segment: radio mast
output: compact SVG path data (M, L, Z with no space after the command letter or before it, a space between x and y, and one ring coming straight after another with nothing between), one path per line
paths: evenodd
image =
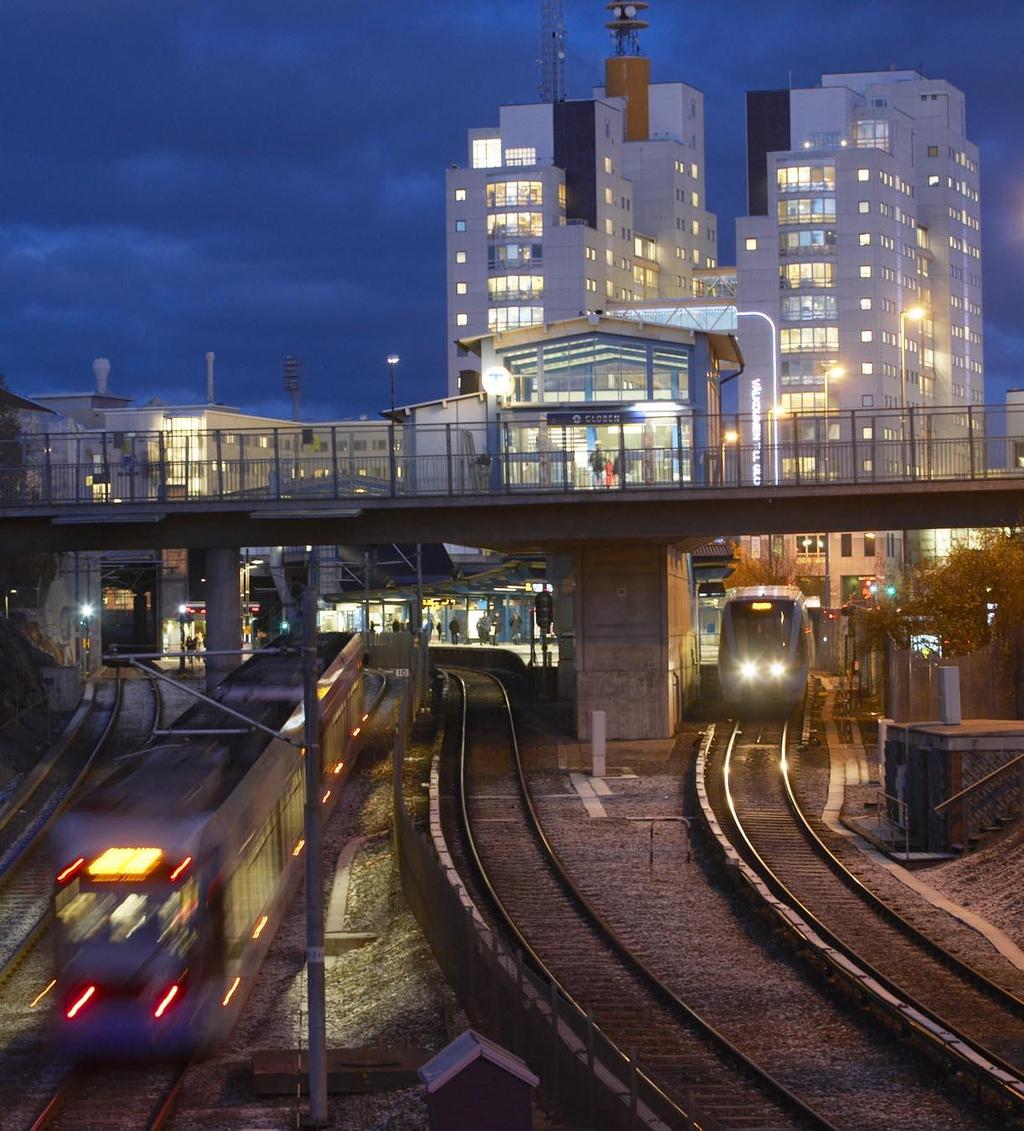
M541 31L540 36L540 57L541 77L539 90L541 101L549 103L566 101L565 76L566 36L564 0L540 0Z

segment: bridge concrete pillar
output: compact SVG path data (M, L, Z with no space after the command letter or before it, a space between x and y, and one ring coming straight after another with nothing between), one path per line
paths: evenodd
M241 646L241 596L239 558L239 548L207 548L205 557L206 567L206 615L207 635L205 644L207 651L238 650ZM211 691L241 662L238 655L206 657L206 687Z
M693 615L693 589L689 555L674 547L616 544L585 547L576 553L574 587L576 717L578 738L588 741L591 711L606 711L608 739L658 739L670 737L680 724L683 710L694 693L697 672Z

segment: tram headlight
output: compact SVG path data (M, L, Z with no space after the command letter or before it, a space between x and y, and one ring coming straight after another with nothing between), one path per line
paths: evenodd
M750 661L745 661L740 664L740 674L742 679L753 679L757 673L757 667L755 663Z
M785 666L780 662L776 661L771 664L769 670L772 677L779 678L785 674Z

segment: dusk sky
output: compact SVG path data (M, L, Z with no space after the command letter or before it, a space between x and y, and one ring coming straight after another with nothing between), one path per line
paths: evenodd
M90 388L92 357L111 358L111 391L188 403L205 399L204 351L217 352L217 399L257 412L288 416L280 365L287 352L303 358L305 383L303 415L314 419L376 412L387 404L387 353L399 352L399 401L408 402L444 395L444 169L466 161L465 129L496 124L499 104L537 100L538 10L537 0L374 0L221 0L4 0L0 13L2 188L0 192L0 367L12 389L26 394ZM733 220L745 211L744 91L814 84L821 72L914 67L966 91L969 136L981 149L986 382L989 402L1024 382L1018 363L1024 351L1024 61L1023 0L828 0L824 2L652 0L643 42L656 81L686 80L705 91L709 206L719 214L719 262L734 262ZM601 78L609 41L603 0L567 0L569 97L586 97Z

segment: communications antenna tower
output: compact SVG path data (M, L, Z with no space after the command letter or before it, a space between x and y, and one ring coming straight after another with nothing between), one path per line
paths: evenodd
M541 31L540 40L540 56L541 80L539 89L541 101L551 103L566 101L565 76L566 36L564 0L540 0Z

